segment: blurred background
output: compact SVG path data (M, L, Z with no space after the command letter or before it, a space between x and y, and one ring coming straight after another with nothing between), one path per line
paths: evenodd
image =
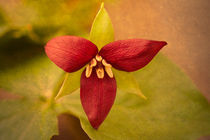
M179 66L193 81L198 88L208 100L210 103L210 66L209 62L210 58L210 44L209 40L210 34L210 7L209 0L173 0L175 1L163 0L104 0L106 8L110 16L114 26L116 39L141 38L157 40L163 40L168 42L168 46L163 49L162 53ZM92 23L102 1L98 0L0 0L0 69L11 69L18 63L24 63L29 59L35 57L44 53L43 48L44 44L51 38L60 35L73 35L82 36L87 38ZM76 139L89 139L80 127L79 120L71 116L63 114L64 115L59 116L59 126L60 136L54 136L53 139L60 139L64 140L69 138ZM0 98L12 98L7 94L0 89Z

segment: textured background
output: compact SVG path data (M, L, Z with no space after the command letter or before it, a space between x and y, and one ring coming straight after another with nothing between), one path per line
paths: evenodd
M210 0L172 0L174 1L166 0L117 0L113 3L105 3L105 6L113 22L116 35L116 39L141 38L159 40L164 40L168 42L168 46L161 51L182 68L185 73L187 73L200 90L209 101L210 103L210 67L209 63L210 57L209 53L210 51L210 44L209 40L210 34ZM89 139L81 128L79 120L75 117L63 114L59 116L59 126L60 136L53 136L53 140L66 140L70 138L73 139ZM0 89L0 98L15 98L9 95ZM199 140L209 139L210 137L206 137ZM70 0L73 3L78 1L76 0ZM5 2L5 0L0 0L1 1Z
M115 3L105 5L110 15L115 29L116 39L139 38L151 39L158 40L164 40L168 42L168 46L161 51L166 55L183 69L185 73L187 73L206 98L210 101L210 63L209 65L210 57L210 0L172 0L174 1L166 0L122 0Z

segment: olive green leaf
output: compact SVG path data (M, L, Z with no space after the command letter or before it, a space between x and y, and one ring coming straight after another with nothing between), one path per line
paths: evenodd
M134 76L133 77L133 73L124 72L122 71L118 71L114 69L113 70L117 83L117 88L124 91L125 92L139 95L141 97L144 99L147 99L141 91L139 87L140 87L137 82Z
M102 3L99 11L95 18L94 22L93 22L90 34L90 41L91 41L95 44L96 44L99 50L105 45L113 41L114 41L114 31L113 26L111 22L111 20L105 8L104 7L104 3Z
M65 76L63 80L62 85L61 85L59 90L56 96L55 97L56 100L64 96L72 93L78 89L79 89L80 85L80 79L83 69L80 69L80 70L73 73L69 73L65 72Z
M43 140L48 140L54 135L58 133L57 124L57 120L55 111L51 108L46 108L48 107L44 105L44 102L36 102L23 100L21 99L22 100L10 101L0 101L0 106L1 110L0 117L0 139L5 140L15 140L13 139L22 140L38 140L36 139Z

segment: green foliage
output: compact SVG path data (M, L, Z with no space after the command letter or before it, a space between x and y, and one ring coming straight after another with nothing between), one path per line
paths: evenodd
M0 6L4 12L4 15L7 17L8 23L7 23L10 28L19 30L20 34L26 34L30 36L34 40L46 43L45 42L53 37L60 35L64 35L69 34L74 35L85 36L88 32L93 18L94 18L97 6L100 2L96 0L90 0L86 1L82 0L42 0L10 0L4 1L0 1Z
M64 81L62 77L61 79L63 80L63 82L56 96L55 97L56 100L59 99L59 98L72 93L78 89L79 89L80 85L80 79L83 69L80 70L73 73L69 73L65 72L65 74Z
M55 104L53 102L57 85L62 74L62 71L45 56L43 56L43 49L40 48L40 44L35 43L29 38L25 36L17 38L18 37L14 37L14 32L10 32L3 36L0 42L1 46L0 51L0 88L18 96L14 99L10 100L0 100L0 107L1 111L0 116L0 139L4 139L11 140L15 139L28 140L28 139L33 140L39 139L43 140L50 139L53 135L58 133L57 126L57 113Z
M82 127L91 139L101 140L142 139L149 140L154 139L196 139L201 136L210 134L210 106L186 75L163 55L158 55L149 65L142 69L131 74L120 72L115 72L116 79L118 84L118 89L115 103L108 116L98 130L93 129L90 125L81 106L79 95L79 90L75 90L80 86L77 80L80 80L80 75L81 71L65 76L64 72L59 68L44 55L43 45L36 41L27 34L19 36L17 34L18 30L12 30L3 35L0 40L0 88L19 96L15 99L5 100L0 100L0 139L14 140L13 139L29 140L39 139L43 140L50 139L53 135L57 134L57 125L56 116L62 112L68 112L74 115L80 119ZM113 30L111 25L101 27L102 23L112 23L102 7L93 25L90 38L94 43L101 42L101 46L109 42L113 41ZM54 98L58 95L61 97L58 93L62 90L61 87L63 87L63 92L62 96L72 92L74 93L66 96L55 101ZM147 101L136 95L140 92L139 87L141 87L141 91L146 95ZM97 28L108 33L103 34L98 33ZM62 86L65 78L67 76L66 85ZM110 39L103 36L109 36L110 32ZM35 1L30 4L36 3Z
M126 72L122 71L120 71L113 69L114 74L117 82L117 85L118 89L123 90L125 92L135 94L145 99L147 99L144 95L140 89L140 85L139 87L137 80L135 79L133 74L131 73Z
M0 119L0 139L5 140L13 140L17 139L22 140L46 140L51 138L54 134L58 133L57 130L57 122L56 115L57 115L54 110L50 108L46 108L42 102L27 101L23 100L20 100L16 101L1 101L0 103L0 107L3 112L1 110Z

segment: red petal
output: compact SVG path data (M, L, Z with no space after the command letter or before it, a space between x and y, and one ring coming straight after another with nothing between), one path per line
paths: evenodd
M65 71L68 72L73 72L78 70L84 66L86 64L97 54L98 50L96 46L91 42L90 41L80 37L72 36L60 36L62 37L57 37L51 40L46 44L45 49L47 55L54 63Z
M148 64L159 51L162 47L166 45L167 43L163 41L155 41L139 39L131 39L127 40L122 40L116 41L107 45L103 47L99 53L108 63L112 64L113 67L120 70L128 71L128 72L137 70L143 67Z
M115 78L111 78L106 74L105 74L103 79L99 79L96 74L95 70L94 69L90 77L88 78L87 79L85 75L85 71L82 73L81 80L80 96L83 108L93 128L97 129L100 125L105 119L109 112L114 102L116 94L116 83Z

